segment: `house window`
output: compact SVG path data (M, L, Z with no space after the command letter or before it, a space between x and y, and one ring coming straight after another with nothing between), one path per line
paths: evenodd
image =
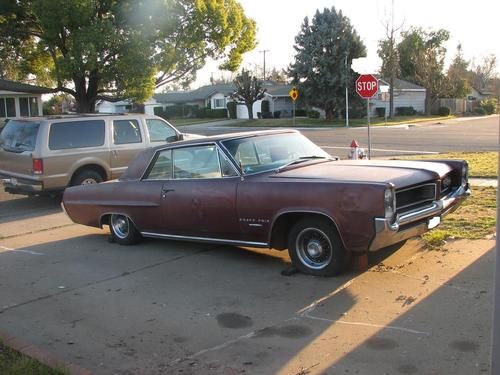
M0 117L15 117L16 115L15 103L15 99L13 98L0 98Z
M38 116L38 102L36 97L21 97L19 99L20 111L20 115L25 117L29 117Z
M30 97L29 100L30 116L38 116L39 114L39 110L37 97Z
M25 117L29 117L29 102L28 98L24 97L20 97L22 98L19 98L20 111L20 115Z
M214 99L214 108L225 108L225 98L221 98L223 99Z

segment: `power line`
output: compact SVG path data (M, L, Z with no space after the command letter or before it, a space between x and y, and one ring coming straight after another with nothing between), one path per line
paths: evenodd
M266 52L270 52L270 50L261 50L260 53L263 53L263 80L267 79L266 78Z

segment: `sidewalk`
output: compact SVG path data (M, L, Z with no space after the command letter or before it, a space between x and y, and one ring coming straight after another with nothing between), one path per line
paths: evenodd
M498 181L497 179L485 178L469 178L469 182L471 186L491 187L497 187L498 185Z

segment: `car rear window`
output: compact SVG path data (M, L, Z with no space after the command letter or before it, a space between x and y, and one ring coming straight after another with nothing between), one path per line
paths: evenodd
M4 150L14 152L33 151L35 147L40 123L28 121L10 120L5 126L0 133L0 145Z
M103 120L86 120L84 121L76 121L55 123L51 125L49 137L49 149L54 150L103 146L105 139L105 124Z

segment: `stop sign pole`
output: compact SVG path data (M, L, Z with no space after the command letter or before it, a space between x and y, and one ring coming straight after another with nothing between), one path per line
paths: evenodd
M356 91L359 96L363 98L367 99L367 110L368 132L368 159L372 158L371 157L371 141L370 106L370 100L378 91L378 79L370 74L363 74L358 77L355 83Z

